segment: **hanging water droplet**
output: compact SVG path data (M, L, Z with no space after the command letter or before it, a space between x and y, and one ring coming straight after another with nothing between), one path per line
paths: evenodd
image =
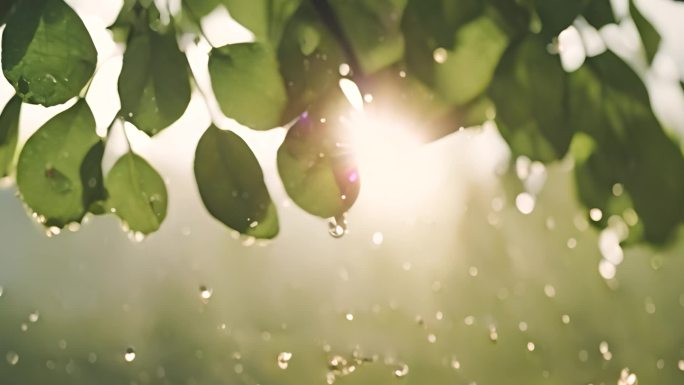
M341 238L346 234L347 230L347 223L345 215L343 215L332 218L329 220L328 225L329 234L334 238Z
M33 311L35 312L30 313L28 317L28 320L32 323L34 323L38 321L39 319L39 312L37 311Z
M16 352L12 351L9 351L6 355L6 359L8 363L8 364L13 366L19 363L19 356Z
M125 362L131 362L135 360L136 358L136 354L135 350L131 347L130 347L128 348L127 348L124 354L124 358Z
M61 233L61 229L59 227L51 226L46 229L46 235L47 237L51 237L59 235Z
M403 363L401 364L400 364L398 368L394 370L394 376L398 378L402 378L406 376L409 372L409 367L407 364Z
M203 285L199 286L200 296L201 299L205 304L209 302L209 301L213 295L213 289L207 287Z
M277 357L277 364L279 368L284 370L288 368L289 364L289 362L291 359L293 355L291 352L280 352Z

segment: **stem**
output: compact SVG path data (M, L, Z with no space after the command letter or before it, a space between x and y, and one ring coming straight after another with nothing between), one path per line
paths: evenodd
M199 83L193 69L190 67L190 74L195 85L200 94L204 100L204 104L210 117L212 124L214 124L221 119L216 118L214 113L211 107L211 100L207 94L202 88Z
M188 14L190 19L195 23L199 30L200 34L207 42L212 48L216 48L211 42L211 41L207 36L204 31L202 27L200 18L197 17L189 6L187 6L185 0L181 2L182 9Z
M363 73L358 58L354 52L350 41L344 32L340 22L331 6L327 0L312 0L312 4L324 23L339 43L344 53L348 60L348 64L352 71L352 78L360 89L363 90L362 84L365 83L366 77Z

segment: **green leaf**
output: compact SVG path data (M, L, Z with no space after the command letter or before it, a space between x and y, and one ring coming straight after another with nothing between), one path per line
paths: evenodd
M14 158L16 150L18 138L20 109L22 103L20 97L15 95L8 102L0 115L0 178L4 177L10 174L13 167Z
M302 0L252 0L248 1L240 0L222 0L225 4L229 11L231 16L242 25L253 33L258 41L267 42L271 42L273 46L277 46L286 24L290 18L295 12Z
M122 117L147 134L153 136L179 119L185 111L190 101L191 93L188 72L189 65L185 56L178 48L173 27L164 32L151 30L143 14L134 28L123 58L123 65L118 84Z
M630 13L635 23L641 38L648 63L652 63L660 45L661 37L657 30L653 26L642 14L636 6L634 0L630 0Z
M80 221L88 210L92 196L86 191L101 184L101 180L91 180L91 174L87 180L83 180L82 168L87 158L92 162L89 154L92 148L102 141L95 132L95 121L91 111L84 99L80 99L75 105L54 117L42 126L26 143L20 155L17 167L17 184L23 200L37 215L45 217L47 226L62 227L69 223ZM87 166L98 167L98 163Z
M461 26L482 14L483 8L483 2L476 0L460 0L456 1L436 0L409 0L405 10L402 22L402 28L405 38L405 58L409 72L429 85L435 84L434 73L435 68L434 53L438 48L449 49L454 47L456 33Z
M274 53L269 46L259 43L244 43L230 45L212 50L209 62L209 70L215 95L224 114L253 129L264 130L279 126L287 101L287 95L283 81L278 70L278 63Z
M329 3L334 10L343 30L360 65L362 71L366 74L372 74L400 60L404 52L404 40L400 28L403 11L406 6L407 0L333 0Z
M598 29L608 24L612 24L617 23L610 0L591 0L590 4L585 9L582 14L587 21L593 26Z
M191 11L193 16L196 17L201 18L212 12L216 8L221 4L222 4L222 0L182 0L182 3L188 7Z
M620 58L609 51L598 56L589 58L585 67L570 75L570 92L576 94L574 100L586 100L584 104L570 103L573 115L583 115L582 121L586 124L580 128L595 139L596 148L587 165L581 165L577 172L578 184L581 200L589 207L600 207L606 216L622 214L625 205L610 196L613 183L622 183L643 226L644 237L650 242L661 243L667 240L684 219L681 214L684 210L684 178L684 157L678 145L669 138L652 111L647 91L638 75Z
M590 0L533 0L537 12L542 24L542 34L547 37L556 37L562 31L572 24L577 17L589 3Z
M221 130L212 124L203 135L198 144L195 155L194 170L199 191L205 206L211 215L229 227L241 233L258 238L270 239L275 237L279 231L278 216L264 181L262 170L256 158L246 143L233 132Z
M105 214L104 206L108 196L104 183L102 168L102 161L105 149L105 142L100 140L92 146L86 155L82 163L80 171L80 175L83 186L83 204L87 211L97 215Z
M559 58L548 53L545 42L539 37L532 35L521 42L510 47L503 57L498 67L488 94L496 106L496 122L500 131L516 155L525 155L533 159L547 162L562 158L567 151L575 129L568 121L566 89L566 75L561 66Z
M108 207L112 209L121 220L125 222L131 231L148 234L158 230L166 215L168 199L166 187L161 177L153 167L144 159L136 154L129 152L120 158L109 172L106 178L106 187L109 194Z
M61 0L32 0L20 2L5 28L2 39L2 68L5 76L25 102L50 106L63 103L78 95L93 75L97 61L97 51L82 21L74 11Z
M291 19L286 28L279 48L278 55L281 73L286 85L288 97L288 103L281 122L286 124L305 111L316 101L338 86L340 64L348 61L339 43L309 4L305 2Z
M7 0L0 3L0 25L4 24L7 18L13 11L15 6L18 1L19 0Z
M360 185L359 175L353 157L348 148L349 141L343 133L343 127L339 126L339 117L349 105L341 91L334 90L303 116L290 129L277 154L278 169L286 191L295 203L309 213L324 218L337 217L345 213L354 203L358 196Z

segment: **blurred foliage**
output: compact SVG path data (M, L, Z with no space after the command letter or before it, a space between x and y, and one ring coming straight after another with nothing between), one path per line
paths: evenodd
M576 152L589 153L578 166L579 197L588 209L601 209L608 219L614 212L613 185L626 187L619 210L634 209L644 230L632 239L664 244L684 220L684 160L679 139L670 136L654 114L642 81L624 60L609 51L588 58L582 67L569 74L559 60L558 34L570 27L591 28L574 22L582 18L597 28L625 21L617 18L608 0L535 0L518 2L509 0L299 0L183 0L179 10L158 9L153 1L127 0L111 29L113 38L126 44L118 86L122 109L114 120L126 120L151 137L178 120L188 107L194 76L176 38L188 32L202 38L201 18L224 6L234 19L253 32L256 42L212 47L208 66L214 95L223 114L255 130L284 126L290 130L278 154L278 168L288 193L301 208L317 216L340 218L350 209L360 189L353 153L343 131L354 110L340 92L340 80L353 80L361 95L373 98L363 103L371 111L376 103L402 109L424 138L434 140L464 127L480 125L493 118L515 155L550 164L565 157L578 131L590 139L574 141ZM2 42L2 70L23 102L51 106L77 98L81 107L96 66L97 52L79 16L62 0L17 0L0 6L0 20L7 22ZM98 157L71 156L68 172L53 167L51 156L31 144L25 147L16 171L23 200L50 226L62 227L79 220L91 208L85 186L74 171L97 168ZM226 193L224 199L197 175L203 197L212 196L210 212L236 231L270 239L277 231L253 231L220 213L235 210L246 219L263 218L266 204L269 224L277 223L276 209L263 202L237 209ZM651 64L660 44L660 34L631 0L626 21L633 21L640 36L646 61ZM17 101L8 103L2 121L2 154L13 154L16 143L13 135ZM241 162L217 162L207 166L199 156L195 168L222 175L244 175ZM260 183L250 183L231 192L267 198ZM137 223L134 212L124 210L116 212L124 222ZM97 140L93 125L83 120L81 129ZM164 220L160 210L153 208L152 222ZM155 230L161 223L140 226L145 233ZM249 147L239 146L247 152L238 158L253 159ZM143 175L139 183L156 185L156 176L147 181ZM148 202L145 194L132 201ZM592 222L605 228L606 219ZM15 170L2 164L4 174ZM45 207L60 207L53 213ZM102 203L91 210L102 211ZM253 178L262 179L257 169ZM257 190L242 191L247 185Z

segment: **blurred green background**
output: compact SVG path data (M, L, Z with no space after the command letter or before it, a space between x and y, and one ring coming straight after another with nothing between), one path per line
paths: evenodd
M170 196L169 215L161 230L140 243L129 240L115 217L93 218L78 230L49 238L30 217L9 182L0 194L0 385L170 384L470 384L616 384L684 384L684 279L684 234L662 251L643 246L627 248L613 278L600 271L599 235L587 222L587 213L576 204L571 160L546 168L513 161L494 127L474 128L401 153L400 159L368 154L361 158L363 190L349 217L349 235L333 240L324 221L311 217L290 203L276 175L275 152L285 131L253 132L234 126L257 153L280 213L282 233L275 241L264 243L237 237L205 212L196 189L192 172L193 148L210 120L196 97L183 119L153 140L134 136L133 147L148 158L167 179ZM116 89L111 79L122 61L99 53L105 63L88 96L102 129L117 107L108 103ZM94 32L100 30L116 13L117 5L70 0ZM684 53L673 49L675 60L664 59L648 77L656 100L667 100L673 89L659 87L659 78L682 67ZM26 107L22 120L22 139L60 108ZM534 211L523 216L515 199L525 190L533 200ZM662 116L681 123L681 114L660 103ZM663 25L675 37L676 15L664 16ZM7 100L12 89L3 81L0 93Z

